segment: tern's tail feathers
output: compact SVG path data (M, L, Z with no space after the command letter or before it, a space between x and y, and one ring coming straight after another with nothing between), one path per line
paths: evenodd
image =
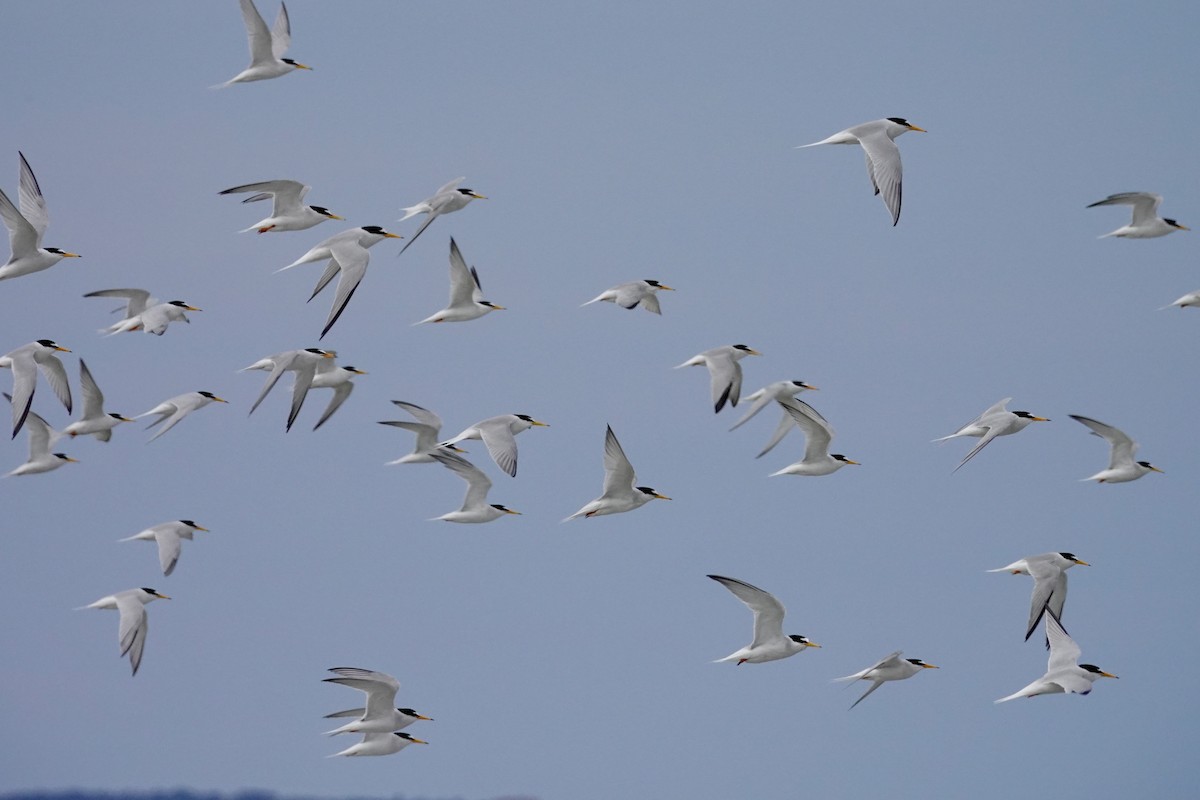
M400 209L405 213L403 217L398 220L402 222L421 213L427 213L432 210L427 203L423 202L413 206Z

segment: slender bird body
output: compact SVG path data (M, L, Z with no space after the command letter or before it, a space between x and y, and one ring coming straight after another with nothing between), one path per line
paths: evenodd
M31 411L25 426L29 437L29 456L26 462L9 472L5 477L45 473L56 469L67 463L77 463L76 459L70 457L63 453L51 453L50 446L62 435L52 429L41 416ZM5 392L5 397L11 401L11 397Z
M142 659L148 628L148 620L145 605L157 599L171 599L151 588L143 587L122 591L102 598L82 608L118 610L120 614L119 633L120 656L129 656L133 676L137 673Z
M183 394L165 401L154 408L135 417L135 419L156 415L160 417L146 426L147 430L165 422L162 428L153 435L148 441L153 441L164 434L193 412L214 402L226 403L229 402L208 391L197 391Z
M472 190L459 187L466 177L460 177L440 187L433 196L413 206L402 209L405 213L399 221L404 221L416 215L424 213L428 215L401 250L400 255L411 245L438 216L464 209L473 199L488 199Z
M579 517L589 517L627 512L637 509L654 499L670 500L650 487L636 486L636 476L633 468L620 445L610 425L606 432L604 458L605 474L602 495L588 503L572 515L563 520L564 522Z
M761 663L786 658L811 648L821 647L802 635L785 635L782 631L782 624L786 609L773 595L752 585L736 579L710 574L709 578L723 585L749 608L754 616L752 643L713 663L734 662L738 665L745 663Z
M864 123L844 130L818 142L801 146L803 148L829 144L861 145L865 153L867 169L875 194L880 195L892 218L894 227L899 221L902 199L902 165L899 151L894 140L899 136L910 131L926 132L922 128L912 125L902 118L888 118Z
M1077 664L1082 651L1053 615L1045 615L1046 628L1050 652L1046 674L1013 694L996 700L997 704L1020 698L1056 693L1089 694L1095 681L1102 677L1118 678L1090 664Z
M907 679L919 673L924 669L938 669L935 665L925 663L920 659L901 659L902 651L895 651L869 668L848 676L833 679L837 681L850 681L863 680L872 682L871 687L851 705L851 709L855 707L886 682Z
M472 439L482 440L494 461L500 468L514 478L517 470L517 447L515 439L516 435L533 427L549 427L546 423L535 420L530 415L520 414L505 414L483 420L465 429L454 437L439 443L439 447L446 448L459 442Z
M987 571L1029 575L1034 579L1030 610L1025 637L1027 642L1046 611L1061 621L1068 585L1066 570L1076 565L1090 566L1070 552L1053 552L1023 558L1004 567Z
M1008 411L1005 406L1013 399L1009 397L1001 400L986 410L975 419L959 428L955 433L933 440L937 443L958 437L975 437L980 439L979 443L969 451L956 468L955 472L964 465L996 438L1017 433L1033 422L1050 421L1046 418L1035 416L1026 411Z
M171 575L175 568L181 553L183 539L191 541L196 531L208 531L208 529L200 526L192 520L174 520L149 527L130 537L120 539L119 542L134 541L154 541L157 546L161 568L165 577Z
M644 279L620 284L607 290L591 300L584 303L580 307L599 302L611 302L623 308L631 310L640 306L652 313L661 315L661 308L656 292L663 291L674 291L673 288L653 279Z
M255 230L259 233L299 231L311 228L327 220L340 220L344 219L324 207L307 205L302 202L310 187L294 180L280 179L235 186L218 193L222 195L255 192L252 196L241 202L250 203L272 198L273 204L271 215L252 226L239 232L243 233Z
M1108 205L1132 205L1132 218L1129 224L1097 238L1113 237L1138 239L1157 238L1181 230L1191 230L1172 219L1158 217L1157 211L1163 199L1161 195L1147 192L1127 192L1111 195L1086 207L1090 208Z
M751 408L728 430L733 431L747 422L774 401L784 401L792 399L801 392L807 390L819 389L800 380L786 380L772 383L741 399L752 403ZM796 424L791 415L783 408L780 420L771 438L766 445L755 458L759 458L772 450Z
M334 358L337 353L316 348L308 348L287 351L264 358L239 371L269 369L270 373L264 386L248 413L253 413L285 372L293 372L295 377L292 394L292 401L286 426L289 431L299 413L316 374L317 366L321 361Z
M387 238L403 238L376 226L364 226L339 233L312 248L303 256L279 271L290 269L301 264L327 259L329 260L310 297L310 301L325 288L334 277L339 277L332 306L321 334L322 339L338 320L364 277L369 263L368 249Z
M91 435L104 442L108 442L111 438L113 428L123 422L133 422L133 419L114 413L106 413L103 408L104 397L84 360L80 358L80 379L84 402L81 417L66 427L62 433L73 438L82 435Z
M719 413L727 403L735 408L739 401L742 381L742 370L739 361L748 355L762 355L759 352L743 344L724 346L705 351L676 366L676 369L692 366L704 366L709 370L712 397L715 412Z
M811 406L803 401L793 398L777 401L800 429L804 432L806 438L804 458L770 475L824 476L833 473L847 465L857 465L860 463L852 460L841 454L830 454L829 449L835 432L825 418Z
M1108 468L1082 480L1100 483L1120 483L1136 480L1151 472L1164 472L1147 461L1135 461L1134 456L1139 444L1117 428L1087 417L1071 414L1070 417L1091 429L1092 434L1105 439L1110 444L1110 460Z
M72 398L65 368L60 360L55 356L55 352L72 352L48 339L39 339L0 356L0 368L12 369L13 375L13 389L11 397L13 422L12 439L17 435L29 414L36 387L37 375L39 369L68 412L72 412Z
M291 37L290 20L285 4L281 3L274 25L269 29L251 0L239 0L248 39L251 61L248 67L230 80L212 88L222 88L235 84L276 78L298 70L311 70L311 67L282 56L290 46Z
M440 430L443 424L441 419L436 413L412 403L393 399L392 404L405 410L414 417L415 421L400 420L384 421L378 423L410 431L415 434L416 438L413 451L400 458L386 463L386 465L421 463L437 463L432 454L443 448L439 443ZM448 446L444 448L456 452L463 452L460 448Z
M451 237L449 262L450 266L450 292L448 306L416 324L469 321L480 317L494 310L503 310L505 308L484 299L477 270L473 266L468 267L454 239Z
M487 495L492 485L491 480L480 470L464 458L444 450L440 450L430 454L433 459L449 469L467 482L468 486L461 508L457 511L452 511L435 518L430 521L444 521L458 523L484 523L493 521L505 515L520 515L502 504L487 504Z
M310 389L329 388L333 390L333 394L328 405L313 428L314 431L321 427L340 407L350 395L354 388L353 378L359 375L364 375L368 373L351 365L339 366L332 360L323 360L318 362L315 374L310 385Z
M424 716L409 708L395 708L395 700L400 684L394 677L386 673L356 668L340 667L330 669L340 677L323 679L327 682L341 685L364 692L366 699L366 708L350 709L329 714L325 718L340 718L354 716L359 718L336 729L326 732L329 736L345 733L389 733L400 730L419 720L432 721L429 717Z
M0 216L9 232L11 254L7 262L0 267L0 281L23 276L50 268L65 258L76 258L81 256L55 247L43 247L42 241L49 222L47 206L39 185L25 157L19 152L20 168L18 200L21 208L16 207L4 192L0 189Z

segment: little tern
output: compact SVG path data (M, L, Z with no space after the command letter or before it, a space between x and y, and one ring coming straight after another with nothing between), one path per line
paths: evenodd
M739 401L742 381L742 370L738 361L749 355L762 355L759 352L743 344L734 344L707 350L676 366L675 369L691 366L704 366L709 368L712 398L715 412L720 412L727 402L735 408Z
M42 247L42 240L49 223L47 206L38 182L23 154L19 152L20 163L19 196L20 210L15 206L4 192L0 189L0 216L9 232L11 254L8 260L0 269L0 280L18 277L47 269L65 258L79 258L78 254L68 252L56 247Z
M1056 693L1074 693L1082 695L1089 695L1095 681L1102 677L1113 678L1119 677L1090 664L1077 664L1082 650L1052 614L1048 614L1045 619L1050 652L1046 674L1015 693L993 701L997 704L1020 698Z
M521 513L510 509L503 505L487 503L487 495L492 485L491 480L480 470L467 460L451 452L437 451L430 454L432 458L461 477L468 485L461 508L457 511L449 512L431 520L461 523L484 523L493 521L505 515L517 515Z
M252 226L241 231L243 233L256 229L258 233L298 231L311 228L327 220L341 220L345 219L320 206L305 205L301 202L311 187L294 180L278 179L236 186L219 192L220 195L256 192L241 202L246 203L256 202L270 198L273 202L271 215Z
M902 165L899 150L894 141L898 136L910 131L925 132L925 130L909 123L904 118L888 118L864 123L844 130L818 142L799 147L804 148L828 144L862 145L866 158L866 166L875 194L880 195L892 217L894 227L899 221L902 199Z
M470 439L482 440L495 463L510 476L515 477L517 469L517 449L515 435L534 427L549 427L546 423L538 421L526 414L504 414L477 422L450 439L439 443L439 448L446 448L459 442Z
M1179 230L1191 230L1170 218L1160 218L1156 213L1163 199L1161 195L1145 192L1125 192L1111 195L1104 199L1088 205L1087 208L1108 205L1129 205L1133 206L1131 223L1099 237L1104 238L1112 237L1141 239L1161 237Z
M924 669L938 669L935 665L925 663L920 659L901 659L902 651L895 651L869 668L851 675L833 679L837 681L849 681L864 680L873 682L871 687L851 705L851 710L886 682L907 679L919 673Z
M165 401L148 411L134 418L138 419L148 416L156 415L160 417L147 425L146 430L165 422L166 424L149 439L147 443L151 442L163 435L191 413L213 402L226 403L229 402L208 391L196 391L183 394Z
M398 420L382 421L378 423L410 431L416 435L413 452L392 461L386 462L387 465L418 463L436 463L432 454L440 449L438 440L443 422L437 414L415 404L393 399L393 404L411 414L417 421ZM464 452L460 448L450 446L443 448L457 452Z
M344 733L390 733L404 728L419 720L433 721L428 717L424 716L409 708L395 708L395 700L400 684L394 677L386 673L357 668L339 667L328 670L337 673L339 677L322 679L327 682L345 686L365 692L365 708L350 709L329 714L325 718L359 717L359 719L325 733L330 736Z
M54 354L58 352L72 352L48 339L39 339L0 356L0 368L10 368L13 372L12 412L13 418L12 439L19 432L29 413L36 387L37 373L39 369L68 412L72 413L72 398L65 368L62 363Z
M1029 575L1034 579L1030 611L1025 639L1028 640L1047 610L1056 618L1061 620L1067 592L1068 581L1066 571L1076 565L1091 566L1068 552L1053 552L1023 558L1004 567L987 571Z
M494 310L503 310L505 308L484 299L477 271L474 266L468 267L454 239L451 237L449 262L450 268L450 290L448 306L415 324L468 321L478 318Z
M287 351L266 357L244 368L239 371L257 370L262 369L271 371L259 395L251 407L249 414L253 413L285 372L290 371L295 373L291 406L285 430L289 431L300 411L315 376L318 363L323 360L335 358L337 353L316 348L308 348Z
M29 456L27 461L8 473L4 477L44 473L57 469L66 463L78 463L76 459L70 457L63 453L50 453L50 447L62 434L52 429L40 415L30 410L26 426L29 442ZM5 398L12 399L8 394L4 393Z
M1013 399L1009 397L1001 400L986 410L972 421L959 428L955 433L933 440L939 442L962 436L981 438L979 443L971 450L966 455L954 470L956 472L997 437L1009 435L1019 432L1033 422L1051 421L1047 418L1036 416L1026 411L1008 411L1005 406Z
M1117 428L1087 417L1071 414L1070 417L1091 429L1092 434L1105 439L1110 444L1110 460L1108 468L1082 480L1100 483L1116 483L1133 481L1142 477L1152 471L1162 473L1164 471L1145 461L1135 461L1134 456L1139 444Z
M802 635L784 635L781 628L786 609L773 595L757 587L736 579L710 574L709 578L721 583L753 612L753 638L751 644L713 663L734 661L738 665L745 663L761 663L786 658L805 651L809 648L821 647Z
M120 656L129 655L133 675L136 675L142 659L148 628L148 617L144 606L157 599L171 599L153 589L144 587L122 591L102 598L76 610L89 609L114 609L120 612L119 635Z
M607 426L604 453L604 466L605 472L602 495L588 503L576 512L563 520L564 522L581 516L589 517L627 512L637 509L654 499L671 500L650 487L636 486L636 476L633 468L620 445L611 427Z
M211 88L223 88L234 84L276 78L298 69L309 70L313 68L282 56L290 46L291 38L290 20L285 3L281 5L273 26L269 29L251 0L239 0L249 44L251 61L248 67L230 80Z
M777 401L800 429L804 432L806 438L804 458L770 475L770 477L781 475L820 476L831 474L846 465L859 465L859 462L850 459L841 454L831 454L828 450L835 432L820 413L803 401L795 399Z
M107 442L111 439L113 427L123 422L133 422L133 419L114 413L106 413L103 408L104 397L82 357L79 362L80 368L80 379L84 402L81 417L67 426L62 433L73 438L80 435L94 435L99 441Z
M631 310L636 308L640 305L649 312L661 315L661 307L656 293L660 291L674 291L673 288L653 279L645 279L620 284L609 289L592 299L581 305L580 307L599 302L611 302L623 308Z
M174 520L149 527L132 536L117 540L121 542L132 541L151 541L156 542L161 568L165 577L172 574L180 557L183 539L193 540L195 531L209 531L192 520Z
M463 209L474 199L488 199L468 188L458 188L466 177L460 177L440 187L433 196L413 206L401 209L406 213L399 221L403 222L416 215L423 213L428 215L402 249L398 255L402 254L438 216Z

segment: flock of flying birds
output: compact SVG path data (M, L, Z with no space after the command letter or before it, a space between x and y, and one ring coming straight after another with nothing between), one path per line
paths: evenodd
M32 409L39 370L69 414L74 409L67 370L56 354L71 351L49 339L39 339L0 355L0 367L12 370L12 436L28 433L29 458L7 475L20 476L49 472L76 460L52 449L59 439L90 435L107 442L119 424L153 416L156 440L195 411L224 400L208 390L174 396L133 418L104 410L104 397L86 362L79 360L83 413L60 432ZM484 471L463 457L459 443L480 439L497 467L515 478L518 464L517 434L547 424L520 413L486 418L443 440L439 415L408 401L392 401L412 418L380 422L415 434L414 449L389 464L441 464L468 484L461 508L435 518L452 523L486 523L518 512L487 500L493 483ZM799 380L777 381L743 398L741 359L760 353L745 344L734 344L707 350L678 365L707 368L715 413L744 399L752 405L730 430L737 429L774 402L782 416L758 458L768 453L795 427L805 436L804 457L773 475L826 476L857 462L830 450L835 431L823 415L796 395L818 388ZM1062 626L1068 568L1087 563L1064 552L1029 556L994 571L1028 575L1034 579L1026 641L1043 621L1049 656L1047 674L998 702L1050 693L1088 694L1097 678L1114 676L1090 664L1079 664L1080 649ZM387 673L340 667L325 681L365 692L365 707L332 713L329 718L353 718L329 734L359 733L363 740L335 756L389 755L419 740L401 731L411 723L430 718L394 705L399 683ZM9 231L11 256L0 269L0 281L27 276L79 255L42 244L48 223L47 204L29 162L19 153L18 206L0 189L0 215ZM310 389L331 388L334 394L313 430L324 424L345 402L361 369L337 365L335 351L310 346L267 356L242 369L269 373L250 411L256 410L286 371L293 374L292 397L285 428L292 429ZM321 333L322 339L340 318L364 278L369 262L368 250L386 239L405 238L372 224L330 236L279 271L319 261L326 265L312 292L313 298L337 278L334 300ZM924 130L899 117L858 124L811 145L856 144L863 147L869 179L896 225L901 213L902 166L895 139L905 132ZM803 636L783 634L784 607L772 594L735 578L709 575L753 611L752 643L719 661L740 664L780 660L820 646ZM303 203L310 188L297 180L278 179L233 186L220 195L249 194L244 203L272 200L272 214L244 230L261 233L300 232L341 217L326 208ZM275 78L310 67L283 56L290 44L290 20L283 4L270 30L251 0L239 0L251 51L251 65L220 87ZM665 494L638 484L634 469L610 426L604 440L602 493L562 521L633 511ZM190 323L187 314L201 310L183 300L160 301L142 288L113 288L90 292L84 296L122 300L122 319L100 331L108 335L137 331L163 336L172 323ZM416 324L471 321L503 307L484 299L479 276L451 238L449 305ZM134 588L101 598L83 608L114 609L120 612L119 647L137 674L147 634L146 603L168 597L151 588ZM1106 483L1129 482L1161 469L1135 458L1136 442L1118 428L1081 415L1069 415L1109 444L1109 466L1084 480ZM1009 411L1007 397L938 442L968 436L979 440L954 470L962 467L994 440L1048 419L1025 411ZM1110 196L1089 206L1132 205L1132 222L1104 236L1150 239L1188 228L1157 213L1161 196L1129 191ZM401 222L422 214L426 216L399 253L403 253L439 216L459 211L483 195L462 186L460 177L404 211ZM206 529L189 519L157 524L123 540L155 541L164 576L177 567L183 541ZM856 705L886 682L906 679L934 666L896 651L867 668L837 680L871 683ZM582 305L605 302L662 314L658 293L672 288L649 278L615 285ZM1179 307L1200 305L1200 292L1193 292L1170 304Z

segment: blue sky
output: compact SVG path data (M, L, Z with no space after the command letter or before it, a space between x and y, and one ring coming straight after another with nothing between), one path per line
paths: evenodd
M63 344L72 381L85 358L114 411L135 415L180 392L206 388L224 397L149 446L140 424L62 448L82 462L48 475L4 480L0 591L9 656L0 668L2 788L256 788L309 795L768 798L865 795L1009 797L1015 785L1067 796L1189 795L1195 683L1176 667L1196 662L1194 500L1195 313L1158 308L1199 286L1193 232L1143 242L1095 238L1128 221L1126 209L1084 207L1116 191L1161 192L1163 214L1200 229L1194 142L1195 6L1175 3L989 7L766 4L290 3L294 57L315 70L213 92L248 61L236 2L7 4L0 39L10 75L0 147L0 188L15 198L18 149L30 160L50 206L48 243L85 256L0 286L0 353L45 336ZM291 434L281 387L247 418L265 375L235 371L272 352L316 345L330 298L305 304L320 265L272 273L344 226L378 224L412 235L400 212L457 175L488 198L435 222L399 260L397 242L376 246L364 284L324 343L367 372L340 413L312 434L325 395L311 396ZM864 464L824 478L765 478L801 455L796 434L756 462L776 412L728 433L739 412L712 415L706 374L670 368L703 350L737 341L764 352L744 361L746 390L795 377L822 387L806 397L837 428L836 449ZM437 410L449 435L488 415L525 412L551 424L521 435L519 476L500 475L477 443L469 456L494 478L491 500L524 512L481 527L427 522L461 502L462 482L436 466L381 466L410 449L411 437L375 421L402 418L391 398ZM1064 622L1090 661L1119 676L1088 695L992 705L1046 670L1041 645L1021 642L1029 579L983 572L1049 550L1070 550L1094 566L1074 568ZM333 665L384 669L402 681L401 701L436 719L410 729L433 744L388 759L323 760L351 742L321 738L325 713L354 705L358 694L319 682ZM906 174L902 220L892 229L854 148L792 148L880 116L901 116L930 131L899 139ZM774 592L790 609L785 628L824 645L804 656L764 665L709 664L749 641L750 613L704 574L735 576ZM311 183L310 201L348 218L301 233L235 234L267 213L217 191L275 177ZM604 426L611 423L643 482L674 498L622 516L558 523L600 491ZM83 293L131 285L205 309L163 336L99 337L111 305ZM152 604L146 657L135 679L117 658L115 613L70 609L130 586L153 586L175 599ZM997 442L952 476L969 443L930 444L1004 396L1053 422ZM1106 465L1106 447L1066 414L1088 415L1125 429L1166 473L1116 487L1078 482ZM444 305L451 234L502 311L463 325L410 326ZM898 649L942 667L881 690L847 713L859 690L829 683ZM167 579L146 543L115 543L151 524L182 516L205 526ZM581 302L635 277L667 282L662 317ZM33 405L60 429L68 418L43 384ZM25 435L2 447L4 472L25 459Z

